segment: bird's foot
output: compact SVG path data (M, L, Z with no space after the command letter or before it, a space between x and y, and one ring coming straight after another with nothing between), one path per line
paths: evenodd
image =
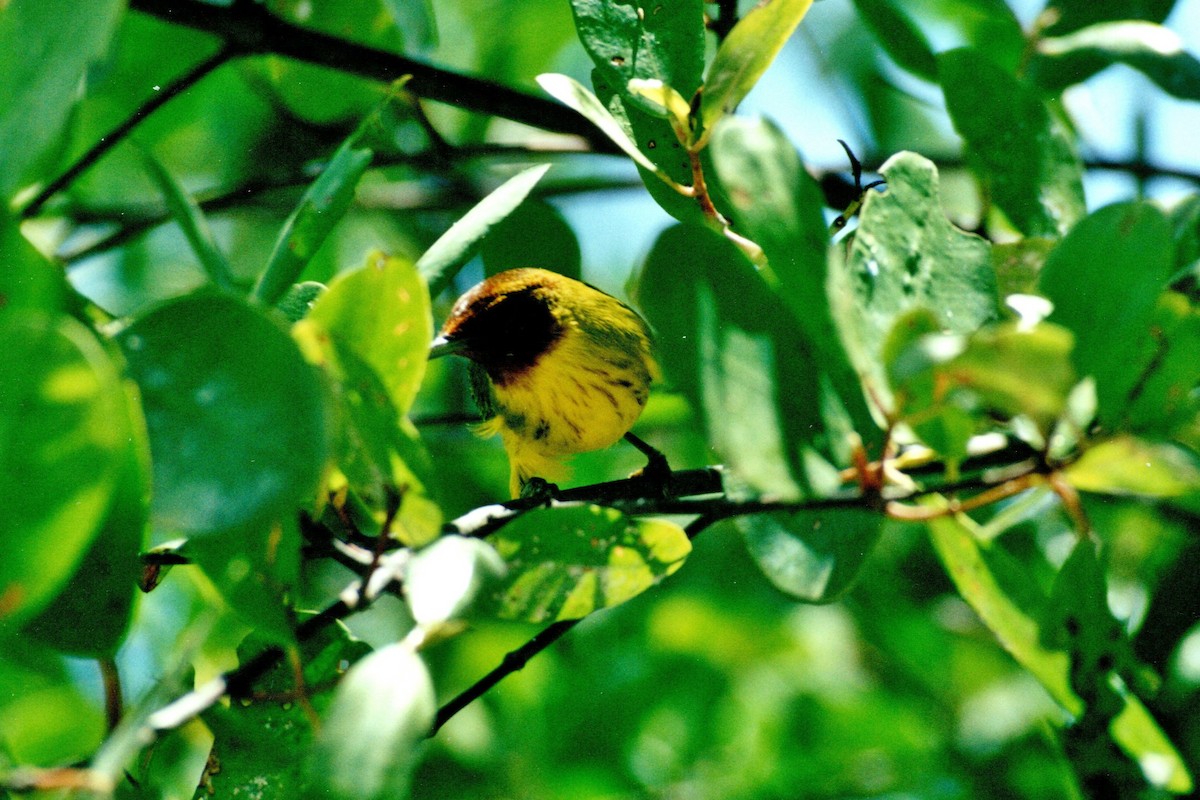
M672 475L672 470L664 454L631 432L627 432L624 438L647 457L647 464L631 476L643 479L655 489L656 493L665 498L670 496L670 483Z
M555 484L551 483L540 477L534 476L522 483L520 498L524 500L532 500L541 505L549 505L551 501L555 499L559 493L559 487Z

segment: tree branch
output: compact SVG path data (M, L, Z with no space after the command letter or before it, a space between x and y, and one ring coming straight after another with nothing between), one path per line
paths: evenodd
M252 0L237 0L227 7L191 0L131 0L128 7L171 24L193 28L219 37L247 53L274 54L388 83L407 75L412 76L405 89L421 97L487 115L505 118L543 130L582 137L597 152L619 152L607 137L577 113L559 103L486 79L459 73L399 54L355 43L293 24L274 15L263 5Z

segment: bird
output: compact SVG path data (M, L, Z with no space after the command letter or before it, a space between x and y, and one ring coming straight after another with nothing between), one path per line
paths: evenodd
M506 270L485 279L465 292L455 303L430 348L430 359L454 353L469 359L472 391L485 419L475 430L482 437L500 436L510 464L510 492L514 498L566 477L568 459L575 454L606 448L625 437L650 457L650 466L665 465L665 457L629 432L645 407L652 382L660 379L648 325L633 309L616 298L584 282L543 269L529 267Z

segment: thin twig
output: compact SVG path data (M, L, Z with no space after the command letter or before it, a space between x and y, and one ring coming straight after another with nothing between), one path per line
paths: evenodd
M135 127L165 104L185 91L238 54L237 49L227 43L215 53L193 67L187 72L161 88L137 108L122 122L102 137L65 171L45 186L21 211L22 218L29 218L37 214L49 199L72 183L84 172L96 163L111 149L126 138Z
M520 670L535 656L543 651L563 636L581 622L583 618L558 621L548 626L520 647L506 654L501 663L482 678L439 708L429 736L434 736L448 720L472 702L480 697L510 674Z

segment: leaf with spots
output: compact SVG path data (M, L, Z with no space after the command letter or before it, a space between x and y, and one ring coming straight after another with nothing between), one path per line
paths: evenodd
M202 717L214 735L213 755L220 768L209 776L212 791L220 797L295 797L299 795L303 762L299 756L311 747L314 736L313 723L305 708L305 702L319 714L328 709L336 682L350 666L370 652L369 645L354 639L341 624L328 626L299 645L299 663L302 667L303 685L297 685L296 669L284 658L255 684L255 697L214 706ZM275 643L259 635L250 635L237 650L242 663Z
M940 203L936 167L924 157L906 151L890 158L880 170L887 180L887 191L869 193L862 207L860 224L843 262L834 262L832 280L835 318L856 366L872 383L877 394L886 395L882 345L898 319L920 307L932 311L941 329L967 334L998 315L995 276L991 262L990 245L983 239L955 228L945 217Z
M153 464L152 525L158 533L197 536L230 532L278 519L313 494L326 457L325 415L317 376L284 330L261 310L231 296L204 291L167 302L131 323L117 338L142 396Z
M348 349L373 369L385 386L397 412L404 416L412 404L424 375L429 345L433 335L430 302L428 290L416 267L409 261L374 251L368 254L362 267L340 274L314 304L308 318L342 346Z
M580 618L598 609L616 605L638 595L678 569L692 548L686 533L674 523L659 519L633 519L613 509L587 505L537 509L521 515L487 538L508 565L508 572L490 596L492 613L501 618L540 622ZM480 598L481 611L489 599Z
M699 86L703 69L705 45L704 6L702 0L639 0L619 3L612 0L570 0L580 39L606 82L624 88L633 79L658 80L689 98Z

